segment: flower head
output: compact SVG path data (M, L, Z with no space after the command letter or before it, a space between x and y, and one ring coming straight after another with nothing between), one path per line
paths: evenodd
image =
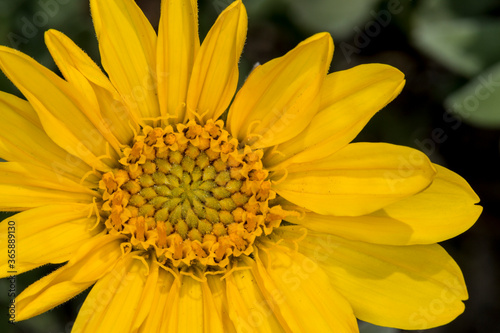
M389 66L374 63L327 75L334 48L329 34L315 34L281 57L255 68L237 94L238 62L246 39L247 17L242 1L234 1L219 17L201 45L198 37L197 2L163 0L158 36L133 0L90 1L105 75L89 57L62 33L50 29L44 37L63 79L15 49L0 46L0 67L27 99L0 92L0 156L8 161L0 164L0 209L21 212L8 219L18 224L16 274L50 263L64 265L24 290L16 300L17 320L24 320L44 312L93 286L74 324L73 331L160 332L357 332L356 317L380 325L414 330L441 325L461 314L467 293L459 267L437 243L467 230L481 214L477 196L462 177L430 162L423 153L409 148L381 143L350 143L373 115L398 95L404 84L404 74ZM0 273L5 278L13 268L2 258ZM6 237L8 221L0 223L2 240ZM2 242L0 246L6 253L8 242Z

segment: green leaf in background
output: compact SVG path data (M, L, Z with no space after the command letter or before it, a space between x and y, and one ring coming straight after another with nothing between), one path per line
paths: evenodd
M415 45L428 55L432 57L451 70L457 73L468 77L472 77L493 64L500 59L500 44L497 37L500 36L500 20L486 16L486 12L483 16L469 17L461 17L460 15L467 7L465 3L475 3L475 0L462 1L460 7L447 0L426 0L421 2L414 14L413 21L412 37ZM480 8L486 10L490 5L490 0L479 0Z
M493 67L487 70L469 82L463 87L449 96L445 101L446 108L460 117L463 121L479 127L488 128L500 128L500 62Z
M363 322L359 324L359 329L360 333L397 333L400 331L394 328L382 327L371 324L369 323Z
M327 31L333 34L337 38L344 38L354 33L353 28L370 18L370 12L374 10L375 6L380 0L352 0L348 1L342 0L285 0L290 6L292 19L307 29L314 31Z

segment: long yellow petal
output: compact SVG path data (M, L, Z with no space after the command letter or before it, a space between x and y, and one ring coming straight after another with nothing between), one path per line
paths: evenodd
M141 297L139 301L140 306L134 317L131 328L130 332L138 332L141 326L152 311L153 302L157 296L155 294L157 290L158 284L162 282L159 281L159 265L155 262L150 265L148 274Z
M148 273L147 262L140 260L135 256L139 253L133 252L125 256L117 262L113 269L103 277L99 279L90 292L80 310L71 332L128 332L131 330L135 316L141 306L140 301L147 281Z
M329 157L309 163L293 164L288 167L288 175L284 180L272 186L281 196L297 205L317 213L326 215L357 216L371 213L388 205L422 191L431 184L435 174L435 170L427 157L419 151L406 147L380 143L354 143L347 146Z
M134 0L109 0L105 1L91 0L90 4L96 32L98 38L102 64L113 84L122 96L130 110L134 113L137 118L156 118L160 116L157 93L156 74L156 45L157 39L155 31Z
M343 238L310 231L306 238L299 243L299 251L315 261L327 274L330 281L335 287L352 305L357 318L382 326L413 330L430 328L446 324L463 312L464 308L463 300L469 298L460 268L440 245L393 246L372 244L347 240ZM285 227L276 232L282 236L289 237L304 235L297 227Z
M17 214L6 219L0 223L0 250L8 254L8 244L15 246L14 252L17 253L14 263L14 267L10 267L6 256L0 260L0 277L8 276L10 271L15 271L19 274L48 263L61 263L69 260L80 247L99 232L100 228L92 229L96 222L96 217L88 218L91 207L87 205L75 204L51 205L32 209Z
M337 235L349 239L378 244L394 245L431 244L446 240L461 234L473 225L481 213L482 207L474 204L479 203L479 198L462 177L443 167L434 164L437 171L436 176L431 185L422 192L392 204L370 214L356 217L323 215L309 212L301 219L292 216L287 219L291 222L298 224L308 229L324 233Z
M329 34L322 33L311 37L303 42L284 56L273 60L254 69L236 96L229 113L228 120L228 125L233 136L238 138L242 142L249 144L256 148L269 147L286 141L299 134L307 125L318 110L319 102L318 96L329 66L333 53L333 43Z
M241 0L237 0L227 7L220 15L203 42L195 60L187 95L187 117L199 117L203 123L209 119L217 119L228 107L236 89L238 81L238 62L245 42L247 27L247 17L246 10Z
M161 332L162 325L165 325L165 310L168 305L168 300L172 287L175 282L173 274L164 270L163 268L158 268L158 279L153 291L152 290L153 297L148 315L142 323L139 332ZM156 268L152 267L150 268L154 270ZM140 314L143 311L141 307ZM157 266L157 264L153 264L153 266Z
M45 131L54 142L71 154L80 158L90 165L101 171L108 171L109 167L99 158L107 156L106 162L113 163L105 140L88 118L81 112L80 107L84 108L83 101L71 88L70 84L31 58L16 50L0 46L0 67L6 75L20 90L37 112Z
M228 302L229 315L234 324L237 332L261 332L265 333L286 332L292 332L282 318L276 318L276 312L274 311L281 303L276 304L274 299L269 298L259 286L254 276L255 272L248 269L246 270L234 270L226 279L226 291Z
M88 242L80 248L73 258L64 266L39 280L24 290L16 299L16 320L24 320L45 312L75 296L87 288L113 268L115 263L121 255L118 236L96 236L92 241Z
M326 273L314 261L299 253L274 244L272 245L260 245L259 249L265 249L264 251L260 250L256 256L256 272L255 277L268 302L272 302L275 307L274 311L281 314L292 332L358 332L357 322L350 305L344 297L334 290Z
M25 162L54 171L62 176L79 182L86 173L92 170L88 165L76 156L71 155L53 142L47 135L44 130L36 113L28 102L17 97L6 93L0 92L0 108L2 115L2 120L0 123L0 157L8 161Z
M70 39L62 33L55 30L50 30L45 33L45 40L48 48L51 54L66 80L71 84L86 101L87 108L81 109L84 113L116 151L120 151L120 144L128 144L134 135L133 128L138 129L138 119L135 119L129 111L125 109L115 109L107 107L103 107L95 90L104 90L108 92L109 97L106 102L109 104L120 104L119 95L109 80L91 58Z
M157 62L158 95L161 113L163 117L169 116L171 118L164 123L175 123L182 122L184 118L188 87L196 55L200 46L198 31L198 9L196 0L166 0L161 2L161 15L158 33Z
M207 275L207 285L202 286L205 288L209 287L214 303L214 307L217 311L218 315L216 319L222 320L223 328L223 333L235 333L237 332L233 322L230 318L229 313L229 299L227 298L226 285L226 281L221 279L221 275Z
M320 93L321 100L319 110L305 130L292 139L279 145L276 149L279 153L271 155L263 161L269 168L286 161L286 164L293 162L298 163L316 160L330 155L343 147L353 140L374 114L385 106L399 94L405 83L404 74L395 68L387 65L377 64L371 64L357 66L348 70L332 73L327 76Z
M29 208L41 206L45 204L58 203L91 203L94 197L98 194L84 186L67 179L59 174L49 170L36 166L23 163L5 162L0 164L0 209L10 211L22 210Z

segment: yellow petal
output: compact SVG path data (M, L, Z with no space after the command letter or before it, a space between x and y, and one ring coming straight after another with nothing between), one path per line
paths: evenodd
M157 64L158 92L159 103L162 116L167 116L172 117L165 123L175 123L182 122L184 118L188 86L193 68L194 61L200 45L198 33L198 9L196 0L166 0L161 2L161 15L158 33Z
M112 83L121 94L127 105L137 118L156 118L160 116L157 93L156 74L156 45L157 39L155 31L134 0L111 0L105 1L91 0L90 4L96 32L98 38L102 64Z
M114 236L96 236L93 240L86 243L66 265L39 280L24 290L16 299L16 320L22 320L27 319L42 313L66 301L75 296L87 288L106 273L111 270L121 254L118 237Z
M435 171L428 158L422 153L411 148L381 143L354 143L347 146L329 157L309 163L293 164L288 167L288 176L273 187L281 196L297 205L308 209L320 214L355 216L368 214L392 203L415 194L425 189L432 181Z
M17 86L36 111L45 131L54 142L71 154L80 158L90 165L101 171L108 171L109 167L101 161L100 157L109 155L106 141L92 123L79 109L84 104L82 99L72 90L70 84L31 58L18 51L1 46L0 51L0 67L11 81ZM112 163L108 158L107 162Z
M104 90L108 92L109 97L106 102L110 104L119 103L119 96L109 80L87 54L65 35L55 30L50 30L45 33L45 40L48 48L51 54L66 80L74 87L85 100L87 106L81 110L89 118L99 131L112 146L115 150L120 151L120 144L128 144L134 135L133 128L138 130L137 121L127 110L113 111L113 109L108 107L101 107L98 96L95 90Z
M96 217L88 218L91 206L87 205L69 204L65 205L52 205L36 208L11 216L0 223L0 250L7 254L8 244L15 246L16 259L14 263L15 267L10 267L6 257L0 261L0 277L8 276L10 271L15 271L19 274L48 263L61 263L69 260L80 247L99 232L102 228L91 229L96 223Z
M471 227L481 214L482 207L475 204L480 200L463 178L449 170L440 166L436 165L437 173L431 185L422 192L387 206L380 210L367 215L354 217L323 215L309 212L301 219L292 216L286 219L308 229L341 236L345 238L379 244L393 245L432 244L457 236Z
M319 100L318 95L330 64L333 52L333 44L329 34L323 33L314 36L306 40L284 56L273 60L254 69L236 96L229 113L228 120L228 125L233 136L238 138L242 142L250 144L256 148L268 147L286 141L299 134L307 125L317 111Z
M90 292L80 310L71 332L128 332L131 330L134 318L141 305L139 302L146 284L148 273L147 262L138 259L136 251L127 255L117 262L113 269L103 277L99 279Z
M17 97L6 93L0 92L0 108L2 115L2 120L0 123L0 156L6 160L10 161L25 162L49 169L65 177L78 181L92 169L80 159L69 154L51 140L44 131L37 114L28 102Z
M169 303L167 303L174 280L173 274L164 270L163 268L159 268L158 273L158 279L153 292L153 298L151 302L150 312L142 324L139 332L161 332L162 325L165 325L165 310ZM153 266L151 269L155 269ZM142 312L141 308L140 312Z
M405 83L404 74L390 66L379 64L370 64L368 65L361 65L347 70L333 73L327 76L320 93L321 100L319 110L305 130L292 139L279 145L276 149L279 153L268 157L264 162L269 167L281 163L298 163L311 161L325 157L337 151L353 140L374 114L385 106L399 94Z
M227 297L226 286L226 280L221 280L221 276L217 275L208 275L207 278L208 287L210 290L214 303L214 307L217 311L218 315L218 318L221 318L223 326L223 333L235 333L237 332L233 322L229 316L229 301Z
M170 309L167 309L167 314L164 319L166 324L163 331L170 332L201 332L217 332L224 333L222 321L218 314L210 289L205 281L203 282L196 280L190 276L181 275L181 279L177 285L171 290L172 298L168 300L171 305Z
M0 164L0 184L24 185L50 189L80 193L85 193L93 195L98 195L98 193L90 189L64 177L54 171L26 163L10 162L4 162Z
M23 210L27 208L36 207L46 204L57 203L91 203L97 193L56 173L40 167L23 163L8 162L0 163L0 209L10 211Z
M238 81L238 62L245 42L247 27L247 16L245 8L241 0L237 0L230 5L222 12L204 40L195 60L187 95L187 117L199 117L203 123L209 119L216 119L225 111L234 95Z
M274 299L268 298L267 296L257 283L254 270L245 269L247 270L234 270L226 279L226 293L228 301L228 307L229 315L234 324L237 332L262 332L266 333L285 332L291 332L283 318L277 319L275 308L283 303L281 302L276 304Z
M134 318L130 332L138 332L141 326L152 311L153 303L157 296L155 294L157 290L158 284L162 282L159 281L159 265L155 262L150 265L148 274L147 278L141 297L139 301L140 306L137 312L134 316Z
M259 249L265 248L265 251L260 250L256 256L256 272L255 277L268 302L272 302L276 309L283 317L291 332L358 332L357 322L350 305L332 286L327 275L314 261L299 253L277 245L262 246Z
M464 308L463 300L468 298L466 287L459 267L440 245L393 246L372 244L347 240L343 238L310 231L306 238L299 243L299 251L314 260L326 272L331 282L353 306L354 312L359 319L379 325L404 329L426 329L446 324L463 312ZM276 232L285 238L304 234L296 227L285 227Z

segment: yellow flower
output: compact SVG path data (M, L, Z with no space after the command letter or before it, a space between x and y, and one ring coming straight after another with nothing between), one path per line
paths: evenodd
M404 84L404 75L395 68L380 64L364 65L327 75L333 51L332 37L322 32L306 40L285 55L256 68L233 98L238 80L238 61L246 39L247 17L242 1L235 1L219 17L201 45L198 38L197 3L193 0L163 0L158 36L133 0L90 1L105 75L89 57L61 32L49 30L44 38L64 80L19 51L0 47L0 67L28 101L0 92L0 156L8 161L0 164L0 210L21 212L1 223L0 277L21 273L48 263L67 263L24 290L16 299L16 320L28 319L59 305L93 285L74 324L73 332L358 332L356 317L378 325L419 330L448 323L463 311L467 292L459 267L437 243L468 230L482 212L476 194L460 176L431 162L422 152L386 143L350 143L372 116L398 95ZM17 225L15 265L10 267L6 259L8 226L12 224Z

